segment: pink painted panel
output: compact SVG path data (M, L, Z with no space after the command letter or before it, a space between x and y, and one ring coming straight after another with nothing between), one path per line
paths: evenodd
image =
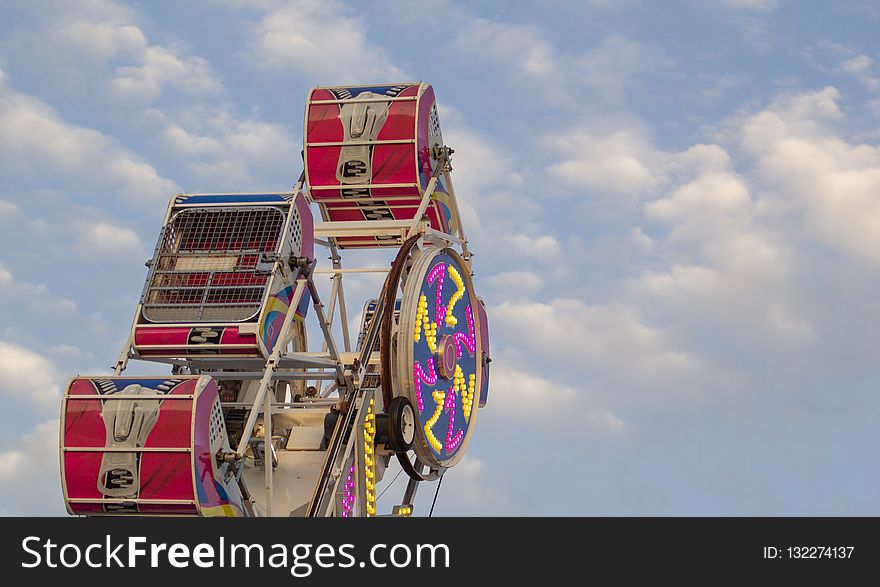
M312 91L307 108L306 137L307 181L311 188L338 186L342 189L312 189L311 195L321 206L326 217L332 221L359 221L384 219L411 220L417 211L423 191L427 186L435 163L431 156L431 145L441 142L433 89L428 85L420 97L418 83L407 86L382 86L350 88L317 88ZM315 145L313 144L346 141L346 126L362 122L352 108L371 108L373 114L364 118L367 122L374 119L381 120L381 127L366 139L351 138L352 146ZM384 184L410 184L405 187L372 187L368 193L354 192L339 177L359 177L345 175L346 164L351 161L361 161L357 164L363 176L354 183L380 186ZM441 203L432 202L426 212L432 227L443 232L451 232L451 210ZM389 245L381 239L342 237L338 239L340 246L366 248ZM356 100L367 92L373 97L419 97L415 100L346 104L345 100ZM413 196L405 200L386 200L382 198L392 196ZM339 99L343 102L332 104L317 104L313 102ZM416 143L382 143L382 141L408 140ZM446 187L440 182L436 190L445 195ZM376 141L367 145L359 144L362 140Z

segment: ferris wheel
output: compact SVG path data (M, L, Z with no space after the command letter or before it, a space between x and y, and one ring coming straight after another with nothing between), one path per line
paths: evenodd
M176 194L169 204L131 330L112 375L73 377L64 393L61 427L62 486L67 510L74 515L286 516L411 516L417 489L423 482L437 482L464 457L488 394L490 353L486 310L474 287L472 260L452 182L451 149L443 143L433 88L427 83L312 88L306 102L302 174L291 192ZM370 299L347 300L345 284L357 274L385 274L381 288ZM389 512L378 509L377 496L393 486L383 477L396 462L408 480ZM343 266L343 254L376 250L394 258L383 266ZM170 365L167 376L123 376L132 359ZM349 311L363 307L357 339L350 334ZM329 277L330 295L324 303L316 280ZM330 267L319 267L317 249L327 250ZM309 340L320 340L320 350L309 347Z

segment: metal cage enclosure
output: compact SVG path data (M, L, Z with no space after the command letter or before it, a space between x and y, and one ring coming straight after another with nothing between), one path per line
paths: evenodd
M244 208L199 208L182 210L172 217L162 232L153 263L153 270L144 298L143 317L154 323L185 323L240 322L251 319L260 312L271 274L273 261L285 224L285 214L275 207L248 207Z

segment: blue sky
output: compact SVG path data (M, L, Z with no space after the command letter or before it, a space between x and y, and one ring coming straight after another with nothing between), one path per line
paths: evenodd
M476 286L488 302L494 359L490 397L466 460L448 474L436 510L446 515L879 515L880 461L877 438L880 323L880 9L872 2L557 0L538 2L383 1L379 2L236 0L123 3L108 0L0 2L0 398L0 512L61 514L56 453L59 392L69 374L107 371L125 339L167 200L173 192L287 189L299 175L304 98L311 85L426 79L436 88L445 141L456 150L453 175L475 256ZM369 282L351 284L348 294L357 308L379 287ZM429 506L433 486L422 490L419 509Z

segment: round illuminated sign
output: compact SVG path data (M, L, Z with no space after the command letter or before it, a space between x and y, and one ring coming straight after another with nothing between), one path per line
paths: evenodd
M452 249L432 248L416 252L406 280L397 332L397 365L394 389L396 393L408 397L416 413L415 437L412 447L421 462L434 467L449 467L458 462L466 450L475 422L479 397L475 398L482 385L481 347L478 304L468 268L463 259Z

